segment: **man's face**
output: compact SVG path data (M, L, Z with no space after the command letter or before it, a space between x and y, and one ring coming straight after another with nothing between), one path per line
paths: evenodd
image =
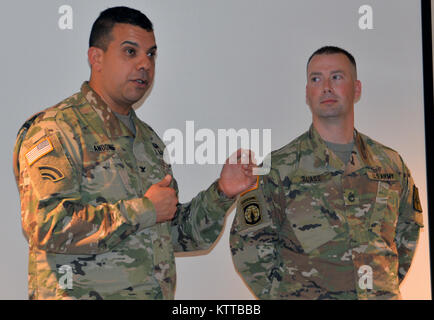
M314 120L341 119L348 119L353 117L354 104L360 98L361 90L361 83L356 78L355 68L344 54L327 54L317 55L312 58L308 66L307 73L306 98L306 102L310 107Z
M109 43L106 51L99 49L95 49L99 52L100 56L92 66L92 72L99 73L95 78L95 88L107 104L116 110L129 108L133 104L142 98L151 85L154 77L156 46L154 34L134 25L120 23L114 25L111 34L112 39Z

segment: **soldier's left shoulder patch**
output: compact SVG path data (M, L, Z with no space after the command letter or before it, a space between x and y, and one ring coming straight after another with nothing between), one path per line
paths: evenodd
M30 148L30 152L29 150L25 155L25 157L29 165L30 166L35 162L45 155L49 153L54 150L53 145L50 140L49 137L46 137L37 143L37 144Z
M422 213L422 208L419 197L418 189L414 184L413 189L413 209L418 212Z
M244 219L246 224L251 226L255 225L261 221L262 219L262 209L260 205L259 201L256 196L253 195L244 199L241 201L242 211L244 215Z
M262 186L258 177L256 184L251 188L242 193L239 198L237 205L237 222L239 225L239 230L240 234L244 234L262 229L271 225L271 218L268 213L267 206L263 194Z

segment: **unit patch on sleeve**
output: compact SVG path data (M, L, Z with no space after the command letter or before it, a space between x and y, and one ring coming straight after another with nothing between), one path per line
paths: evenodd
M261 211L258 199L254 196L249 196L247 197L241 201L242 211L244 215L245 223L248 225L255 225L259 222L260 222L262 218L261 215Z

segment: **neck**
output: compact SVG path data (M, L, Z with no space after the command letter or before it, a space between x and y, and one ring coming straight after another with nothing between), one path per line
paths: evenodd
M115 112L119 114L126 115L128 115L133 106L129 105L121 105L115 102L109 95L105 94L101 87L95 79L91 77L89 81L89 85L99 96L106 104L108 108Z
M346 121L344 124L340 121L332 122L334 121L320 121L314 118L313 121L313 125L323 140L333 143L341 144L345 144L349 143L353 141L354 123L354 119L350 119L353 121Z

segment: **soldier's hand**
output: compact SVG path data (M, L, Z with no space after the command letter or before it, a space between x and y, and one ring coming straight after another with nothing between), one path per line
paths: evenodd
M173 219L177 209L178 198L177 198L175 190L169 186L171 182L172 178L170 175L166 175L161 181L153 185L149 188L144 196L151 200L155 208L157 216L157 223L167 221Z
M257 166L254 161L254 156L253 151L240 149L227 159L221 173L219 181L218 180L219 189L231 198L248 189L256 183L258 177L252 174L253 168Z

